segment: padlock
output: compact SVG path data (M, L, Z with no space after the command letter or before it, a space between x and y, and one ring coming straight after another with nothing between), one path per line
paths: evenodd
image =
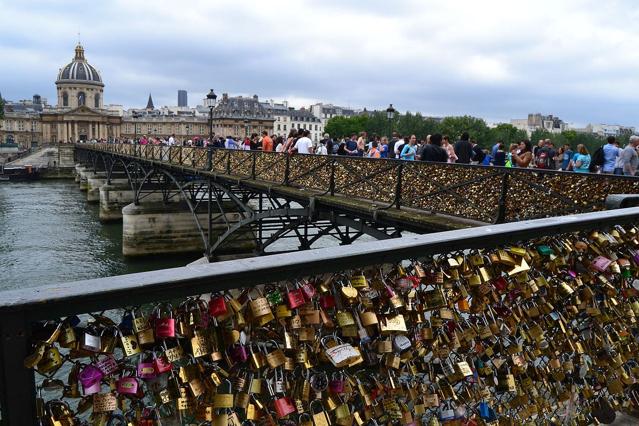
M123 376L118 379L116 386L118 394L129 395L136 395L138 391L139 384L136 378L131 376Z
M215 395L213 400L213 404L214 408L218 409L227 408L232 408L234 404L234 399L232 391L232 383L228 380L224 380L223 384L218 387L218 391Z
M227 305L225 297L220 293L212 293L208 305L208 311L210 315L214 317L218 317L227 315L228 311L229 311Z
M311 402L310 407L313 422L315 426L330 426L330 420L322 404L322 400L315 400Z
M175 338L175 320L173 317L173 309L171 305L167 303L163 303L156 306L154 310L154 319L155 335L159 338L165 339L168 338Z
M278 343L273 340L267 342L265 347L267 351L265 358L268 365L272 370L283 365L286 361L286 357L282 349L280 349ZM269 343L271 346L269 347Z
M99 359L95 362L95 366L106 376L109 376L118 372L119 368L118 364L115 358L111 355L103 355L102 358L97 358Z
M80 346L84 350L92 352L99 352L102 347L101 339L98 333L95 328L88 327L84 332Z
M101 386L101 381L104 376L104 373L100 369L93 365L89 364L82 368L78 375L78 379L82 386L84 395L91 395L100 392Z
M54 372L63 365L63 361L58 348L54 346L50 346L50 347L46 349L42 357L38 363L37 362L36 370L42 374L49 374Z
M137 370L137 377L141 379L151 379L155 378L157 374L154 365L153 360L149 359L143 360L147 356L141 355L138 361Z
M288 286L286 287L287 291L287 299L290 309L295 309L305 304L306 302L303 290L296 285L293 289L289 289Z
M410 339L404 335L397 335L393 337L393 343L392 341L394 351L400 354L405 352L409 350L412 346Z
M138 343L137 336L133 334L131 335L124 335L120 334L120 340L123 351L125 356L129 357L140 353L141 349Z
M324 353L328 359L335 367L340 368L346 366L353 360L360 356L359 352L351 345L347 343L343 343L337 336L327 336L321 339L321 344L324 349ZM337 344L331 347L326 346L328 341L333 341Z

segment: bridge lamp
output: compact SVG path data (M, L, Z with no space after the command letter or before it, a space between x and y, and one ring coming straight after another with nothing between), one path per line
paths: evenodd
M213 135L213 110L215 106L217 96L212 88L209 93L206 95L205 106L209 108L209 143L212 143Z
M389 124L389 138L393 137L392 136L392 121L394 117L396 111L393 107L392 104L390 104L386 111Z
M248 119L244 119L245 131L245 137L248 137L249 135L249 121Z

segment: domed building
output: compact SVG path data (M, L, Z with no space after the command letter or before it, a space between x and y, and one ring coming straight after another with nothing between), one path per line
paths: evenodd
M84 140L119 138L122 120L119 115L104 109L103 95L105 86L99 71L86 60L83 46L79 43L75 48L75 55L72 61L60 69L55 83L57 91L57 102L56 107L44 109L41 115L42 133L42 139L46 142L73 142Z

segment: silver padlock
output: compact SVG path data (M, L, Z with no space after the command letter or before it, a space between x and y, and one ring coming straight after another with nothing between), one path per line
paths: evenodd
M412 345L411 346L411 342L409 338L403 335L398 335L393 338L393 348L396 353L400 353L400 354L410 349Z

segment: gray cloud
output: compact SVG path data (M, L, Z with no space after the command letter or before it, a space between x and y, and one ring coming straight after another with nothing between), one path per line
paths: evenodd
M317 100L370 108L384 108L391 102L400 109L436 115L472 114L496 121L525 116L529 112L555 113L571 123L601 122L638 125L635 95L639 88L636 66L639 61L639 30L635 29L639 8L632 0L608 2L566 0L561 2L546 0L512 2L499 0L477 2L454 0L447 2L411 0L387 1L265 1L198 0L170 1L116 0L111 2L0 0L0 92L9 99L27 98L37 92L54 101L54 82L58 69L71 59L79 30L88 60L100 70L106 85L105 102L137 107L145 105L148 93L152 91L156 105L176 104L176 89L188 89L191 104L196 104L211 87L218 91L302 102Z

